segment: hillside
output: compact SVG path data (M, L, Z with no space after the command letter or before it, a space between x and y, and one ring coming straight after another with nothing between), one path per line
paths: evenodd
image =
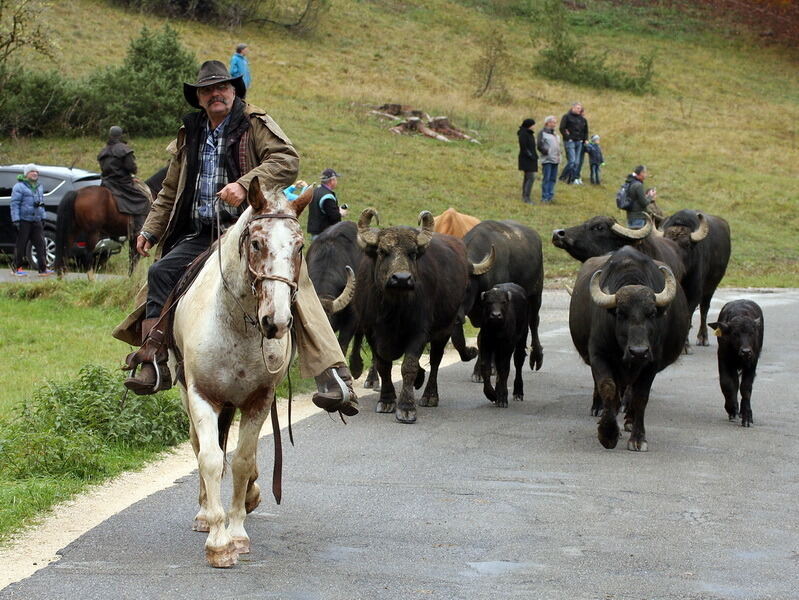
M254 82L249 101L266 108L294 141L303 158L300 177L313 181L327 165L343 171L339 197L350 205L352 219L367 205L379 208L382 224L415 224L420 209L437 213L450 206L482 218L512 218L532 226L543 236L546 275L571 276L577 265L549 243L551 229L574 224L596 214L619 215L612 198L624 175L640 162L648 165L661 207L668 212L695 207L729 219L733 235L733 258L723 285L799 286L798 148L799 92L796 57L779 48L753 47L743 38L727 39L701 29L692 19L666 10L636 13L606 2L584 2L588 9L574 16L585 46L596 51L607 50L611 59L635 65L642 50L656 50L656 94L643 96L578 87L538 78L531 67L538 52L531 23L488 8L501 3L429 1L336 0L318 33L301 39L278 27L246 27L237 32L195 23L173 22L184 43L201 60L215 58L227 61L236 42L248 41ZM606 160L603 187L558 185L553 207L525 206L519 200L520 174L516 169L516 129L523 118L532 116L541 124L547 114L562 115L574 99L584 102L592 133L600 133ZM61 44L60 69L76 77L119 61L142 26L159 27L164 20L140 13L127 13L100 0L78 0L53 6L51 17ZM436 115L448 115L455 124L475 131L482 144L442 143L426 138L391 135L385 124L368 115L368 107L388 102L407 104ZM104 139L98 138L0 140L0 162L40 162L97 168L94 158ZM480 38L494 28L504 35L513 54L512 74L507 78L509 98L502 104L472 98L471 65L480 52ZM167 139L131 139L144 175L162 166Z

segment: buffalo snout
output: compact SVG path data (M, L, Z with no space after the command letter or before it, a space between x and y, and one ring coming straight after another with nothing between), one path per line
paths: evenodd
M628 346L627 350L629 355L631 359L636 361L651 360L651 352L649 346Z
M564 242L566 238L566 233L565 229L557 229L553 230L552 241L554 245L558 246Z
M415 284L413 276L410 272L395 272L389 277L386 287L392 289L405 289L407 290L414 289Z
M740 358L746 361L750 361L753 357L754 353L751 347L746 347L740 348L739 353Z
M500 310L492 310L489 312L488 319L489 321L495 323L500 323L504 321L504 313Z

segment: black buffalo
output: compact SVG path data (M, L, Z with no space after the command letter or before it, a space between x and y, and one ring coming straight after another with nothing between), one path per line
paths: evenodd
M358 270L363 254L357 242L357 225L350 221L343 221L328 228L316 237L309 248L306 257L309 276L334 331L338 333L338 341L345 355L351 340L353 345L350 357L350 369L354 378L360 377L364 367L361 352L363 334L358 327L357 315L351 303L355 288L354 272ZM367 377L364 387L374 387L376 380L376 373L372 367Z
M381 229L369 227L377 212L370 208L363 211L358 222L358 242L366 255L358 271L354 302L362 328L372 349L375 365L381 380L380 398L376 407L376 412L394 412L397 420L404 423L413 423L416 419L416 405L413 389L421 387L425 375L419 366L419 359L426 345L430 343L430 372L427 384L419 402L420 406L437 406L439 401L437 382L438 368L464 298L471 273L479 273L491 267L491 260L475 266L466 259L466 248L460 239L433 232L434 221L431 212L423 211L419 218L421 228L398 226ZM392 361L401 357L402 388L398 399L391 378Z
M509 376L511 355L514 359L515 375L513 390L513 399L519 401L523 401L523 383L521 373L526 353L526 343L528 323L528 300L526 291L520 286L514 283L501 283L482 293L480 298L483 310L481 321L482 325L478 337L479 361L482 366L483 389L486 397L500 407L508 407L508 396L507 381ZM496 366L496 380L495 389L491 384L492 363Z
M670 269L631 247L625 247L607 256L592 258L584 263L576 280L570 304L569 322L572 339L580 355L591 368L594 381L594 413L601 404L603 409L598 427L598 439L605 448L615 448L619 437L617 418L622 393L628 398L625 429L632 429L627 446L629 450L647 451L644 423L644 414L654 376L679 358L688 329L687 308L684 293Z
M718 337L718 363L720 386L725 399L725 408L731 421L738 415L738 397L739 383L741 396L740 413L742 426L747 427L752 426L751 392L763 343L764 329L764 322L762 310L755 302L748 300L735 300L724 305L720 313L717 321L709 324Z
M540 236L532 229L512 220L497 221L489 220L478 224L464 236L469 261L477 262L493 251L495 255L495 263L490 271L472 278L464 303L464 312L475 327L482 327L484 307L480 296L485 292L500 283L514 283L523 288L528 302L528 325L531 337L530 346L530 369L539 370L543 362L543 349L538 337L539 316L543 287L543 270L542 247ZM453 333L453 342L457 349L464 343L462 326L458 324ZM479 357L472 376L473 382L483 381L481 362ZM461 358L470 359L472 355L461 352Z
M553 245L564 250L571 256L580 262L584 262L592 257L601 256L625 246L632 246L648 256L669 266L678 281L682 282L685 272L682 255L677 243L658 234L647 214L647 224L639 229L633 229L623 226L610 216L595 216L581 224L568 228L554 230L552 236Z
M697 345L708 346L708 336L706 326L707 315L713 295L725 273L729 261L731 250L730 227L724 218L705 214L692 210L682 210L667 218L661 226L664 237L675 241L680 249L686 273L681 282L687 299L690 319L698 305L700 309L700 325L697 334Z

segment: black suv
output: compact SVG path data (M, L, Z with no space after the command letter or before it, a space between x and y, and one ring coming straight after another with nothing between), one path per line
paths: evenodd
M101 181L100 174L80 169L55 166L37 166L39 171L39 182L43 187L46 216L43 224L46 246L48 267L52 267L55 257L55 236L58 205L67 192L91 185L99 185ZM12 189L18 180L18 175L23 174L24 165L0 166L0 251L13 256L16 239L16 231L11 221L10 206ZM33 268L37 267L36 257L29 243L27 254L28 264ZM86 252L85 243L78 241L71 253L73 257L77 252Z

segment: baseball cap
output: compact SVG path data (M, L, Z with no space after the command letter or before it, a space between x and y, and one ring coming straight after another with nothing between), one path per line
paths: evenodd
M327 168L322 171L321 176L321 180L324 181L340 177L340 174L335 171L335 170L331 168Z

